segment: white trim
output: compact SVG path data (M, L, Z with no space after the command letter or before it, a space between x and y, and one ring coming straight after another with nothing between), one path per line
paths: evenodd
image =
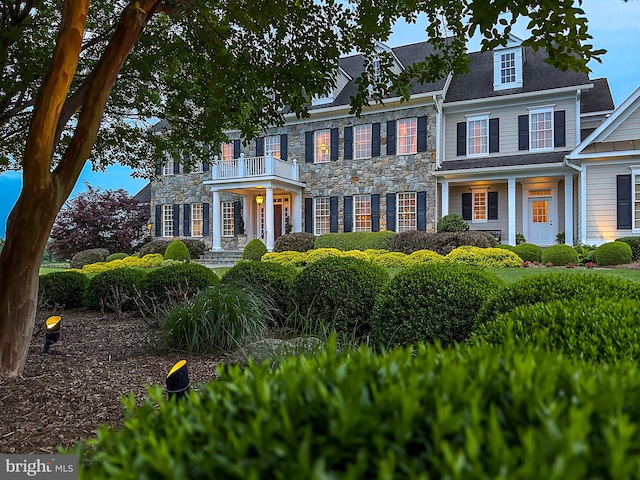
M466 130L465 134L466 152L466 157L470 158L485 157L489 155L489 119L490 113L486 111L485 113L469 115L465 115L466 119ZM485 142L484 143L485 151L478 153L470 153L471 148L470 141L470 122L484 122L485 132L484 138ZM481 136L476 138L482 138Z
M523 53L521 45L500 49L494 51L494 61L493 65L494 69L494 76L493 85L494 91L498 91L516 88L521 88L523 85ZM502 83L502 64L503 56L513 54L514 70L515 70L514 75L515 81Z
M488 223L488 192L489 186L483 187L471 187L472 199L472 223ZM476 219L475 211L476 209L476 193L483 194L484 198L484 218Z
M531 182L521 181L522 189L522 206L523 234L527 238L531 237L529 230L531 223L529 204L529 200L535 198L550 198L548 214L552 229L551 238L551 243L539 246L547 246L555 244L555 238L558 232L558 184L549 181L539 182L533 181ZM529 192L533 190L551 190L550 196L529 197Z
M505 172L522 172L534 170L547 170L566 166L564 162L556 162L554 163L528 165L519 165L496 167L488 167L439 171L433 172L432 175L439 177L445 177L455 175L460 175L472 177L479 173L503 174Z
M554 105L549 106L545 105L546 106L532 107L528 107L529 125L528 129L529 131L529 152L541 152L554 150L555 139L554 136ZM550 117L550 145L541 147L533 147L533 128L532 115L547 115L548 113ZM547 131L546 130L538 130L538 132Z

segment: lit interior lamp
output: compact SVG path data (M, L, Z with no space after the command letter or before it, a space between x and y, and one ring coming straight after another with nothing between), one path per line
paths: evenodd
M167 376L166 380L167 392L170 399L173 395L177 400L184 396L190 387L189 383L189 378L186 360L181 360L172 367Z
M256 202L259 206L260 205L262 204L264 200L263 196L259 195L257 195L256 198Z
M60 328L61 316L51 316L46 320L45 337L45 342L43 351L48 354L50 346L58 340L60 336Z

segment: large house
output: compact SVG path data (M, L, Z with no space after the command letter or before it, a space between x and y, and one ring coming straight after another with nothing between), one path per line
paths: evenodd
M350 97L356 90L355 80L363 69L363 57L356 55L340 59L333 93L313 100L309 118L301 119L288 115L283 126L266 130L263 136L245 145L237 132L227 132L231 142L221 146L211 165L204 162L186 173L178 160L166 162L150 187L155 237L203 238L213 250L236 249L242 228L250 238L261 238L270 251L278 237L286 232L306 231L317 235L329 232L435 230L439 218L451 212L463 215L472 229L490 231L504 243L514 244L520 232L529 242L548 246L563 237L569 245L597 239L589 234L584 170L600 165L586 154L593 142L604 143L603 122L615 109L606 79L591 80L586 74L558 70L545 63L543 54L522 46L519 38L511 37L508 45L492 52L470 53L469 73L426 84L415 83L409 103L388 97L383 104L367 107L359 118L350 114ZM393 48L379 45L390 54L398 71L432 53L431 45L425 42ZM573 157L579 146L586 159Z

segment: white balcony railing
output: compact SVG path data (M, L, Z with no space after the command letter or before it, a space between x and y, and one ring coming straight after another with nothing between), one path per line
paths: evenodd
M239 158L228 160L219 160L218 156L214 156L214 162L212 172L212 180L246 178L264 176L275 176L295 181L299 181L299 171L296 159L291 162L279 159L275 157L269 152L266 156L252 157L246 157L242 153Z

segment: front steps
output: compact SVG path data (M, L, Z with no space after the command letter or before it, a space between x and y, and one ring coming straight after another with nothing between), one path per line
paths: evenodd
M241 260L243 251L239 250L223 250L219 251L206 251L199 260L195 260L199 263L211 268L230 267L234 266L237 262Z

